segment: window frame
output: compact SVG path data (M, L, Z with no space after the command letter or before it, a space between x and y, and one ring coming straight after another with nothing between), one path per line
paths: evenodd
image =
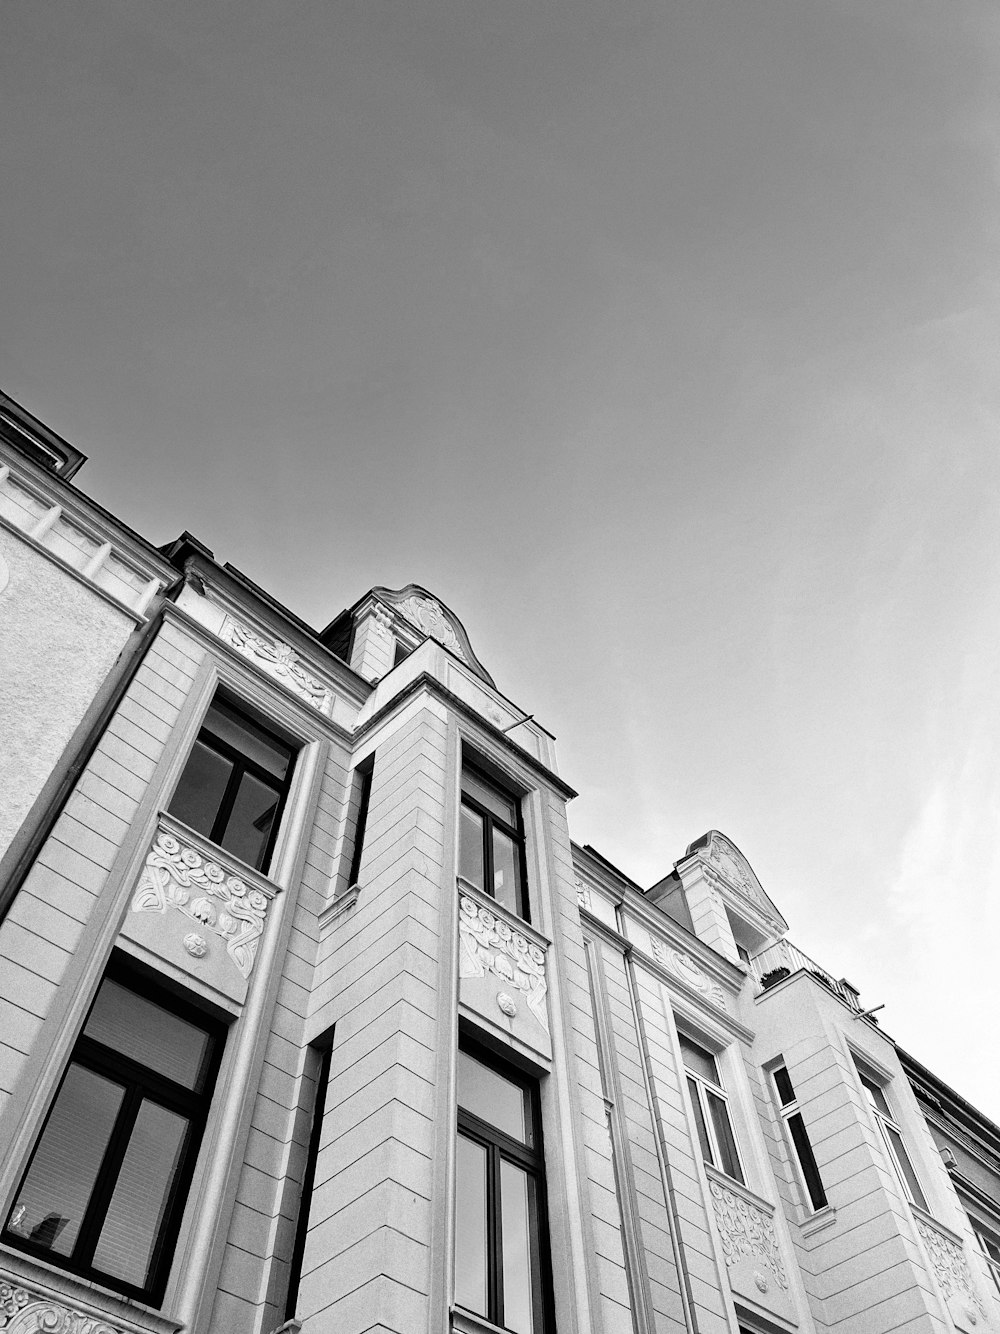
M184 823L172 810L180 792L196 746L200 743L233 765L209 832L195 831L226 853L263 874L268 874L293 783L302 746L301 740L291 736L259 709L219 685L212 694L191 744L167 806L167 813ZM276 802L269 833L254 863L248 861L226 845L223 839L246 773L275 794ZM284 778L279 782L272 773L211 730L210 719L211 711L220 703L233 714L263 731L271 740L288 751L288 762Z
M979 1217L966 1208L966 1214L980 1251L983 1257L999 1298L1000 1296L1000 1229L996 1230L981 1221Z
M787 1143L798 1174L799 1181L805 1199L809 1201L810 1211L816 1213L830 1205L798 1100L786 1065L783 1061L771 1068L769 1072L772 1087L776 1096L779 1114L784 1125ZM792 1097L787 1103L783 1097L778 1081L779 1073L785 1074ZM797 1122L801 1129L802 1145L800 1144L793 1128L793 1122ZM810 1180L810 1168L815 1177L816 1193ZM808 1161L803 1163L804 1155ZM816 1197L821 1197L819 1203Z
M0 1239L6 1245L98 1285L157 1308L162 1302L211 1108L226 1041L227 1024L116 957L105 970L32 1145L30 1154L2 1218ZM70 1071L75 1065L121 1086L124 1090L70 1255L62 1255L8 1228ZM137 1285L97 1268L93 1262L140 1111L146 1099L187 1120L179 1164L168 1191L150 1254L145 1285ZM113 982L201 1030L210 1039L199 1090L190 1089L83 1033L105 981Z
M374 771L375 753L371 754L356 765L354 772L358 801L351 860L347 883L348 890L357 885L363 853Z
M913 1165L902 1129L897 1120L886 1093L892 1081L880 1079L869 1066L855 1059L855 1067L861 1086L865 1104L874 1121L906 1200L912 1205L927 1213L929 1209L919 1177ZM915 1196L907 1174L908 1168L920 1198ZM879 1097L885 1106L884 1111L879 1105ZM900 1153L906 1161L901 1161Z
M460 806L468 806L483 822L482 840L483 886L472 886L499 903L493 890L494 880L493 833L494 826L511 839L516 849L519 882L517 888L517 908L509 911L530 924L531 920L527 880L526 843L521 793L465 754L462 759L459 787ZM463 782L466 771L478 782L498 793L501 797L515 805L516 824L510 825L465 790ZM459 810L459 865L461 865L461 841L463 836Z
M684 1060L684 1042L696 1047L712 1058L717 1074L719 1053L685 1028L677 1027L682 1067L696 1132L695 1137L706 1163L725 1177L747 1189L746 1171L731 1114L729 1096L721 1081L715 1083L706 1078L701 1072L691 1069ZM733 1144L733 1150L739 1175L735 1176L722 1166L723 1156L708 1098L709 1094L714 1095L722 1103ZM705 1156L706 1140L711 1156Z
M456 1138L463 1137L482 1148L486 1154L486 1277L487 1313L476 1312L454 1300L458 1308L503 1329L503 1299L502 1196L500 1184L501 1163L506 1161L521 1169L533 1184L533 1206L529 1195L529 1252L532 1277L532 1334L543 1334L550 1329L553 1301L539 1085L537 1081L499 1058L462 1033L458 1049L526 1092L528 1107L527 1127L531 1144L521 1141L458 1104L456 1110Z

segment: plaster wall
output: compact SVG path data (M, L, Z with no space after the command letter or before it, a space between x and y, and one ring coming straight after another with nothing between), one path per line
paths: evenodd
M64 570L60 563L0 526L0 789L5 793L0 809L0 857L5 852L135 626L135 619Z

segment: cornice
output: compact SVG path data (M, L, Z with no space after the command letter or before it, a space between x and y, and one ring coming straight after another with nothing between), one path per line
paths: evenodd
M665 938L668 944L690 954L718 981L735 994L740 993L746 974L743 968L733 963L668 915L656 904L648 902L638 891L626 893L621 909L627 914L631 913L638 922L653 934Z

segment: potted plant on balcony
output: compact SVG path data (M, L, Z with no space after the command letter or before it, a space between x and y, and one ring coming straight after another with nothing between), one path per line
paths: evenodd
M770 970L761 977L760 982L762 989L766 990L772 987L786 978L790 975L790 969L782 965Z

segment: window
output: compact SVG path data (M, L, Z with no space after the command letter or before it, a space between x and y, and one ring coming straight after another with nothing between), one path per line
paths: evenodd
M538 1334L545 1329L548 1300L548 1275L541 1140L536 1084L499 1064L478 1048L459 1050L456 1188L456 1303L517 1334Z
M373 755L359 765L356 771L358 802L352 858L347 887L357 885L364 844L374 765Z
M266 871L289 787L294 753L293 747L219 696L215 696L169 806L170 813L255 868Z
M309 1214L321 1141L326 1098L332 1060L333 1028L310 1046L309 1057L315 1076L315 1085L308 1145L300 1192L285 1304L285 1318L288 1322L295 1317L301 1279L302 1266L309 1227Z
M828 1203L815 1159L793 1087L787 1070L784 1066L773 1069L772 1076L780 1104L781 1115L787 1130L807 1193L814 1211L824 1208Z
M745 1184L729 1114L726 1095L720 1080L715 1056L680 1031L679 1039L695 1121L704 1160L740 1183Z
M922 1209L927 1210L926 1201L906 1150L901 1132L890 1108L883 1089L872 1077L859 1068L858 1074L870 1108L908 1199Z
M110 970L101 986L20 1185L3 1232L3 1241L132 1296L157 1304L163 1296L171 1256L210 1101L222 1047L220 1027L195 1010L117 970Z
M969 1220L980 1247L987 1261L988 1267L994 1284L1000 1294L1000 1237L991 1231L975 1217L970 1216Z
M519 800L477 769L466 764L462 772L459 874L468 882L491 896L515 914L529 920L524 884L524 841Z

